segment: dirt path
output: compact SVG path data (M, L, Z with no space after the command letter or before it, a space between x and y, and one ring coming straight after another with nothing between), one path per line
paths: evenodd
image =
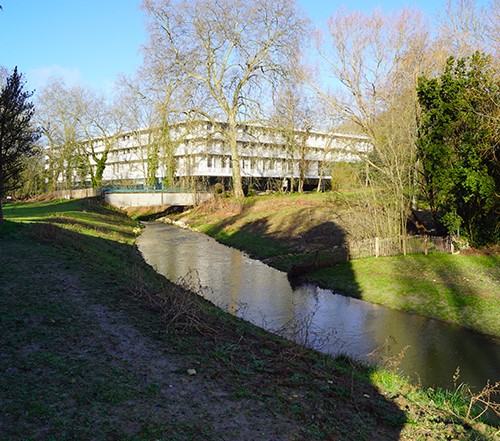
M154 400L146 399L129 400L123 408L116 408L117 413L135 413L146 415L157 423L174 420L184 424L189 424L196 419L196 425L206 425L220 440L290 439L298 426L292 422L279 420L266 407L264 403L248 399L234 400L219 381L210 381L200 373L203 369L195 359L177 354L146 337L131 324L123 313L113 311L101 305L87 302L81 294L78 301L82 311L86 311L95 321L88 343L91 348L98 342L100 352L106 354L112 368L125 369L132 377L139 378L143 386L156 388L159 394ZM141 424L133 423L127 426L128 435L134 435L140 432Z
M6 342L0 354L0 367L15 381L23 381L32 398L22 403L23 394L14 397L16 384L2 384L2 402L7 410L0 419L0 433L8 434L6 439L53 439L54 434L64 435L60 439L92 432L86 425L91 421L95 428L94 439L148 439L149 434L168 439L275 440L292 440L299 429L298 424L273 413L263 402L248 398L233 399L231 390L224 386L224 377L212 380L206 377L195 356L181 355L140 331L126 313L127 305L120 311L98 302L96 298L107 295L90 287L75 268L61 268L59 259L50 260L34 252L21 261L13 258L18 253L6 246L2 250L0 262L5 271L1 286L2 308L22 297L22 307L17 306L17 316L3 321L2 325L21 324L23 329L10 337L18 343L13 347ZM20 293L16 282L27 276L29 280Z
M465 434L463 426L452 424L447 414L437 414L434 409L412 404L400 390L382 391L373 383L371 370L348 359L334 360L266 333L213 307L196 295L182 291L154 272L131 245L108 239L79 233L54 226L41 225L38 229L32 226L15 230L11 237L0 238L0 440L263 440L358 440L384 441L412 439L483 439ZM173 324L164 317L176 305L167 302L159 306L151 293L163 299L189 301L177 311L199 321L188 330L183 320ZM407 424L409 416L420 423Z

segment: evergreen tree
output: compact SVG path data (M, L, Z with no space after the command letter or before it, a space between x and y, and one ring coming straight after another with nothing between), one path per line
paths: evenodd
M498 157L499 139L499 125L500 85L498 75L491 67L491 57L476 52L472 57L457 59L449 57L444 72L439 78L420 78L417 91L422 112L418 143L418 152L422 165L425 192L431 208L450 234L458 234L465 237L474 245L498 242L500 238L498 220L500 212L500 170Z
M31 120L34 114L34 105L28 101L33 93L23 91L24 83L21 76L16 67L13 72L7 79L0 91L0 225L3 221L3 212L1 202L6 193L15 189L20 186L19 177L26 164L26 159L36 153L36 143L40 136L37 129L33 127Z

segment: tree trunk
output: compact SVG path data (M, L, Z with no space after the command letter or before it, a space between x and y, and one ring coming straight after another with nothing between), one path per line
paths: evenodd
M92 186L94 190L96 190L100 188L102 184L102 180L104 172L106 165L106 159L101 158L101 159L97 161L95 175L91 178L92 182Z
M154 142L153 145L153 149L149 153L147 160L146 188L146 192L150 188L154 188L156 184L156 174L159 164L158 143Z
M177 145L173 139L170 130L170 126L167 119L166 104L162 109L162 119L161 146L163 146L163 162L165 166L165 173L166 171L165 182L167 187L173 187L175 183L176 164L175 159L175 153ZM154 173L155 179L157 170L159 166L159 159ZM160 146L158 146L156 153L158 157Z
M231 117L228 122L227 134L227 138L230 148L231 157L232 165L232 180L234 195L235 198L243 198L244 194L242 185L241 172L240 158L237 145L237 128L236 121Z
M0 183L0 225L2 225L4 220L3 210L2 199L4 196L4 188L3 183Z
M322 192L322 172L320 172L318 180L317 190L317 194L318 193Z

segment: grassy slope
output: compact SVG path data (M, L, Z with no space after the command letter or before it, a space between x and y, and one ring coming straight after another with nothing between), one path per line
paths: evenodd
M394 308L455 323L491 335L500 336L500 255L446 255L437 253L426 256L420 255L364 259L332 266L309 274L308 278L336 291ZM360 225L360 218L366 220L361 195L354 193L344 194L269 196L253 197L241 202L221 201L209 204L176 217L227 244L244 250L259 258L271 258L271 264L286 271L294 264L309 259L308 254L316 250L324 252L343 242L347 236L363 234ZM289 256L290 251L299 254Z
M370 302L382 304L397 309L452 322L483 333L500 337L500 256L462 255L448 255L435 253L427 256L420 255L362 259L319 270L310 275L310 279L342 293L354 293L359 297Z
M429 396L391 374L364 368L349 360L334 360L283 341L223 313L158 276L144 262L133 246L135 222L118 213L102 207L94 200L6 206L7 223L0 228L0 325L2 329L0 336L0 434L2 439L167 439L172 440L203 439L280 439L329 439L427 439L430 434L436 439L488 439L488 428L455 416L447 410L436 406ZM186 369L194 366L199 373L194 377L186 376Z

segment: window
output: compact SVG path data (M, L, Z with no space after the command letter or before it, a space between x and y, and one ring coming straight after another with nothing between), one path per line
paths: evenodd
M207 168L212 168L213 166L213 160L212 156L208 155L210 156L207 156Z

